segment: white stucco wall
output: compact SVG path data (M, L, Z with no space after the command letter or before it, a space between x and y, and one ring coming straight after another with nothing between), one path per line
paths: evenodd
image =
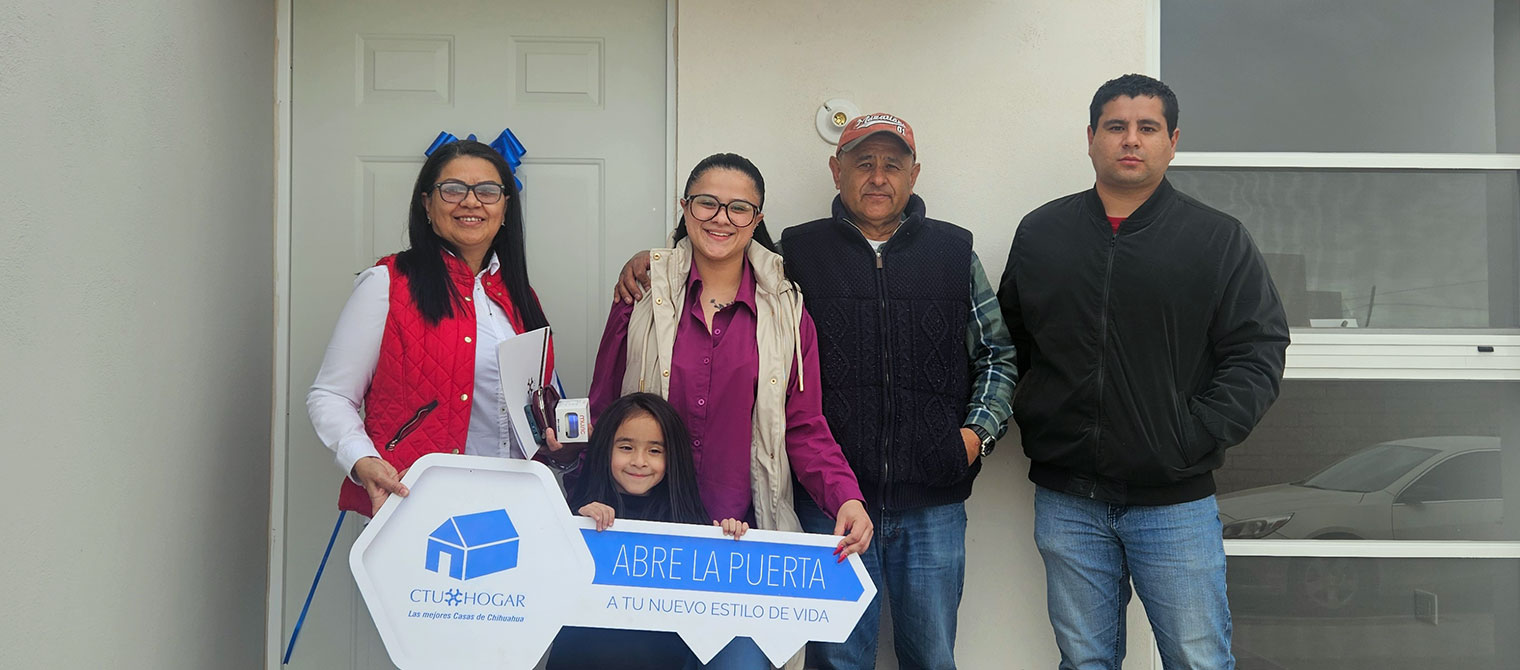
M929 215L956 223L976 233L975 247L994 283L1000 277L1014 226L1025 213L1046 201L1091 186L1091 166L1085 154L1086 108L1095 89L1108 78L1145 69L1147 1L1073 2L1054 0L946 0L941 2L842 0L836 2L704 0L678 4L678 187L697 160L716 151L733 151L751 158L767 178L767 219L775 235L786 226L826 215L834 191L826 162L833 149L813 130L816 108L833 97L850 98L865 112L890 111L913 124L923 168L915 191L926 199ZM1032 486L1026 478L1028 464L1013 433L986 465L970 500L966 589L961 609L957 661L966 668L1052 668L1059 661L1045 613L1043 569L1032 541ZM1150 668L1148 630L1132 609L1129 667ZM896 668L889 657L879 667Z
M0 5L0 345L0 441L4 446L0 630L0 665L10 668L252 668L261 661L264 619L272 328L274 3L197 0L141 0L130 3L10 2Z

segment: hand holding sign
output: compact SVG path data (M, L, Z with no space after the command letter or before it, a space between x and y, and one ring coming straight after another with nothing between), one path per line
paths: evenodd
M407 488L400 482L401 476L392 465L380 458L371 456L359 459L353 467L351 475L363 485L372 503L372 514L378 511L387 498L392 494L404 497L408 494Z
M846 536L837 545L835 553L841 562L849 556L864 552L868 547L874 532L874 525L860 500L848 500L840 508L836 517L835 534Z
M734 519L726 519L720 522L715 520L714 525L719 526L725 534L737 539L741 537L750 529L747 523Z
M876 592L857 555L840 564L835 555L838 537L751 530L738 541L724 534L724 527L617 520L616 527L598 531L594 519L571 516L548 468L531 461L431 454L417 461L403 480L412 495L390 498L354 545L350 558L353 573L393 661L404 670L452 667L533 668L562 625L677 632L701 661L708 661L735 636L749 636L778 666L809 640L843 642Z

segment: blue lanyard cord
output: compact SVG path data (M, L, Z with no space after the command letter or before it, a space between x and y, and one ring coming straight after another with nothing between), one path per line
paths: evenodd
M343 521L347 510L340 512L311 585L297 622L294 628L282 661L282 665L288 665L294 648L310 606Z

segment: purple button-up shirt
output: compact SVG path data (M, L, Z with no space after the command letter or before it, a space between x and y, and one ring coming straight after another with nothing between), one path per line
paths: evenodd
M691 436L700 495L709 514L716 520L731 518L753 521L751 486L751 436L759 363L756 333L755 279L746 259L735 303L716 312L709 332L700 301L702 282L694 263L689 274L683 311L676 331L668 399L685 422ZM832 516L848 499L864 500L855 477L822 415L820 381L815 326L805 310L800 323L805 393L798 390L798 365L792 360L786 404L786 448L793 473L819 506ZM589 396L593 418L619 396L627 362L627 332L633 306L614 301L600 344Z

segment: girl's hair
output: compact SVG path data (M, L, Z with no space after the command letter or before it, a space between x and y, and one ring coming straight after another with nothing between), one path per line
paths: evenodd
M523 320L527 332L549 324L530 286L525 256L524 226L521 201L510 166L498 152L485 144L470 140L460 140L440 147L422 165L412 195L408 219L409 249L397 254L396 269L409 279L411 297L428 324L433 325L453 315L455 307L461 305L463 297L449 278L443 255L445 250L458 254L458 249L434 232L428 218L425 196L431 192L444 166L456 158L468 156L484 159L495 167L505 190L505 206L504 223L490 244L500 263L502 277L512 302Z
M705 158L695 166L688 177L682 198L689 198L694 184L705 173L714 169L728 169L737 171L751 178L761 201L755 205L763 212L765 192L764 179L757 167L749 160L739 155L731 153L718 153ZM771 252L778 252L765 226L764 220L754 224L753 240ZM673 240L678 241L688 235L684 212L673 233Z
M665 470L663 479L649 494L648 520L700 524L704 525L712 523L698 492L690 436L676 410L660 396L648 393L633 393L617 399L596 418L597 426L592 432L582 473L579 480L571 509L577 509L591 502L600 502L613 508L617 516L622 517L625 512L624 497L612 475L610 458L618 430L626 419L643 414L651 416L660 427L664 442Z

